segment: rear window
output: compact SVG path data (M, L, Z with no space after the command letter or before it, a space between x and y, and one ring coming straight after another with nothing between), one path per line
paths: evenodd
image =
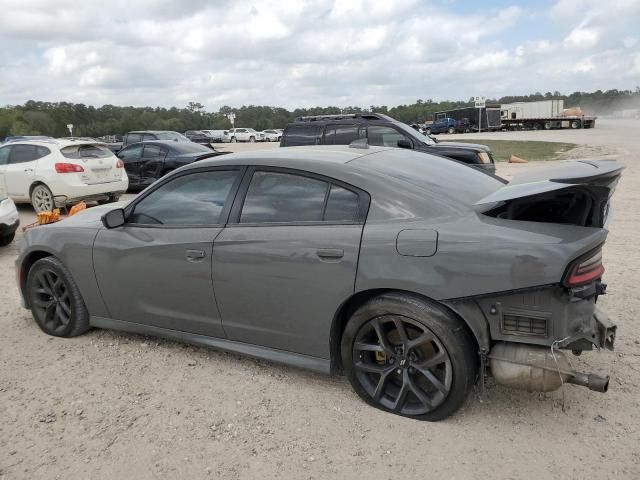
M104 158L112 156L113 154L111 150L105 146L101 145L74 145L65 147L60 150L63 156L67 158L73 159L96 158Z

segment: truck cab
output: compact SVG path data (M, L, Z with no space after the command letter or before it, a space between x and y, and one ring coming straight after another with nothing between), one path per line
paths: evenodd
M446 133L456 133L457 129L457 121L452 118L445 117L437 119L433 123L433 124L427 127L426 132L427 135L433 134Z

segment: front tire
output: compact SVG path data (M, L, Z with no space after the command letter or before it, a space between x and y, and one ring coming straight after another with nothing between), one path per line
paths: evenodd
M34 318L41 330L49 335L60 337L72 337L80 335L90 330L89 319L89 314L81 295L78 287L70 273L61 261L54 257L46 257L35 262L29 271L27 279L26 294Z
M450 134L455 134L456 132L455 128L453 127L449 127L448 132Z
M255 143L256 140L254 136L251 136L249 141L251 142L249 143Z
M236 143L237 141L238 140L234 137L232 137L230 141L230 143Z
M358 309L353 315L346 326L341 343L341 355L346 375L357 394L367 403L382 410L420 420L437 421L446 418L455 412L464 402L475 381L478 369L473 339L466 325L457 317L436 303L411 295L399 293L389 293L374 298Z
M46 185L42 184L38 184L32 189L31 196L31 202L34 209L37 213L52 211L55 207L55 203L53 195L50 189Z
M0 237L0 246L6 246L8 245L14 240L15 236L15 232L12 233L7 235L1 236Z

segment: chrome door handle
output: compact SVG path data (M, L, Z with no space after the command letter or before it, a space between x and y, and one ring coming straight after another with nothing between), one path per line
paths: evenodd
M22 170L25 172L31 172L34 170L30 168L26 169Z
M344 250L340 249L326 248L320 248L322 249L317 249L316 253L319 258L324 259L341 259L344 255Z
M204 250L187 250L186 253L186 258L187 260L192 262L200 260L204 258L205 258L206 254Z

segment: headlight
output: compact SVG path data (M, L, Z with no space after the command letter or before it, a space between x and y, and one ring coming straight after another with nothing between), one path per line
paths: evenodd
M476 155L478 155L478 159L481 161L479 162L485 164L489 164L491 163L491 159L490 155L486 152L480 152Z

